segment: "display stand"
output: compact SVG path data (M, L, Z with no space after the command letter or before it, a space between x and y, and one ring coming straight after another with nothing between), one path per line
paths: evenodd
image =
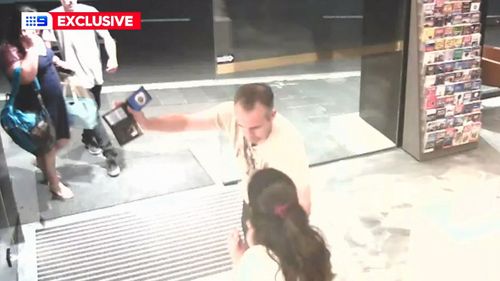
M476 148L478 144L481 125L481 103L480 99L481 75L480 65L481 61L481 26L480 1L418 0L412 0L411 15L409 33L408 62L404 124L403 149L409 153L418 160L428 160L471 149Z

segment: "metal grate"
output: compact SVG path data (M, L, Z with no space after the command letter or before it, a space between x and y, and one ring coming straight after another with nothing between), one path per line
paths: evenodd
M228 235L232 229L239 226L239 220L241 213L241 198L237 188L227 188L224 192L191 200L184 198L182 203L177 199L172 205L167 202L140 210L129 211L42 229L36 232L37 248L38 281L77 281L174 280L191 280L230 270L230 259L226 248Z

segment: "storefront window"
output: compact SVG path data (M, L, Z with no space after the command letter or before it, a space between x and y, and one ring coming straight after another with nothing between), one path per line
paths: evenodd
M376 151L396 146L403 64L405 12L406 8L404 1L377 1L376 5L368 1L323 1L319 0L299 1L235 1L215 0L214 5L214 20L215 52L219 60L216 72L217 79L252 77L256 80L269 81L275 91L277 109L295 125L304 136L311 163L316 164Z

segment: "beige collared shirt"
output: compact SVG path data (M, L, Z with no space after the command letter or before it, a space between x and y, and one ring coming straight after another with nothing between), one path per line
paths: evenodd
M241 169L243 199L248 203L248 196L246 188L248 184L248 180L255 170L266 168L273 168L281 171L288 175L294 182L300 197L301 191L309 188L309 164L302 137L294 126L286 119L281 114L277 113L273 121L273 125L271 133L266 141L260 144L253 146L249 145L244 138L242 130L238 127L234 112L234 102L225 102L216 107L217 119L216 121L218 128L225 132L235 152L238 164Z

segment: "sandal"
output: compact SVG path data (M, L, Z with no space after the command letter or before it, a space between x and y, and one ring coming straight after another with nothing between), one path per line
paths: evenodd
M72 191L66 186L62 183L60 182L58 187L56 191L56 188L49 187L51 192L53 196L53 199L62 200L62 201L70 199L74 197L74 195Z
M61 174L57 173L58 178L61 183L68 187L72 187L71 186L69 183L62 180L60 175ZM44 185L48 185L48 180L44 175L43 178L37 182Z

